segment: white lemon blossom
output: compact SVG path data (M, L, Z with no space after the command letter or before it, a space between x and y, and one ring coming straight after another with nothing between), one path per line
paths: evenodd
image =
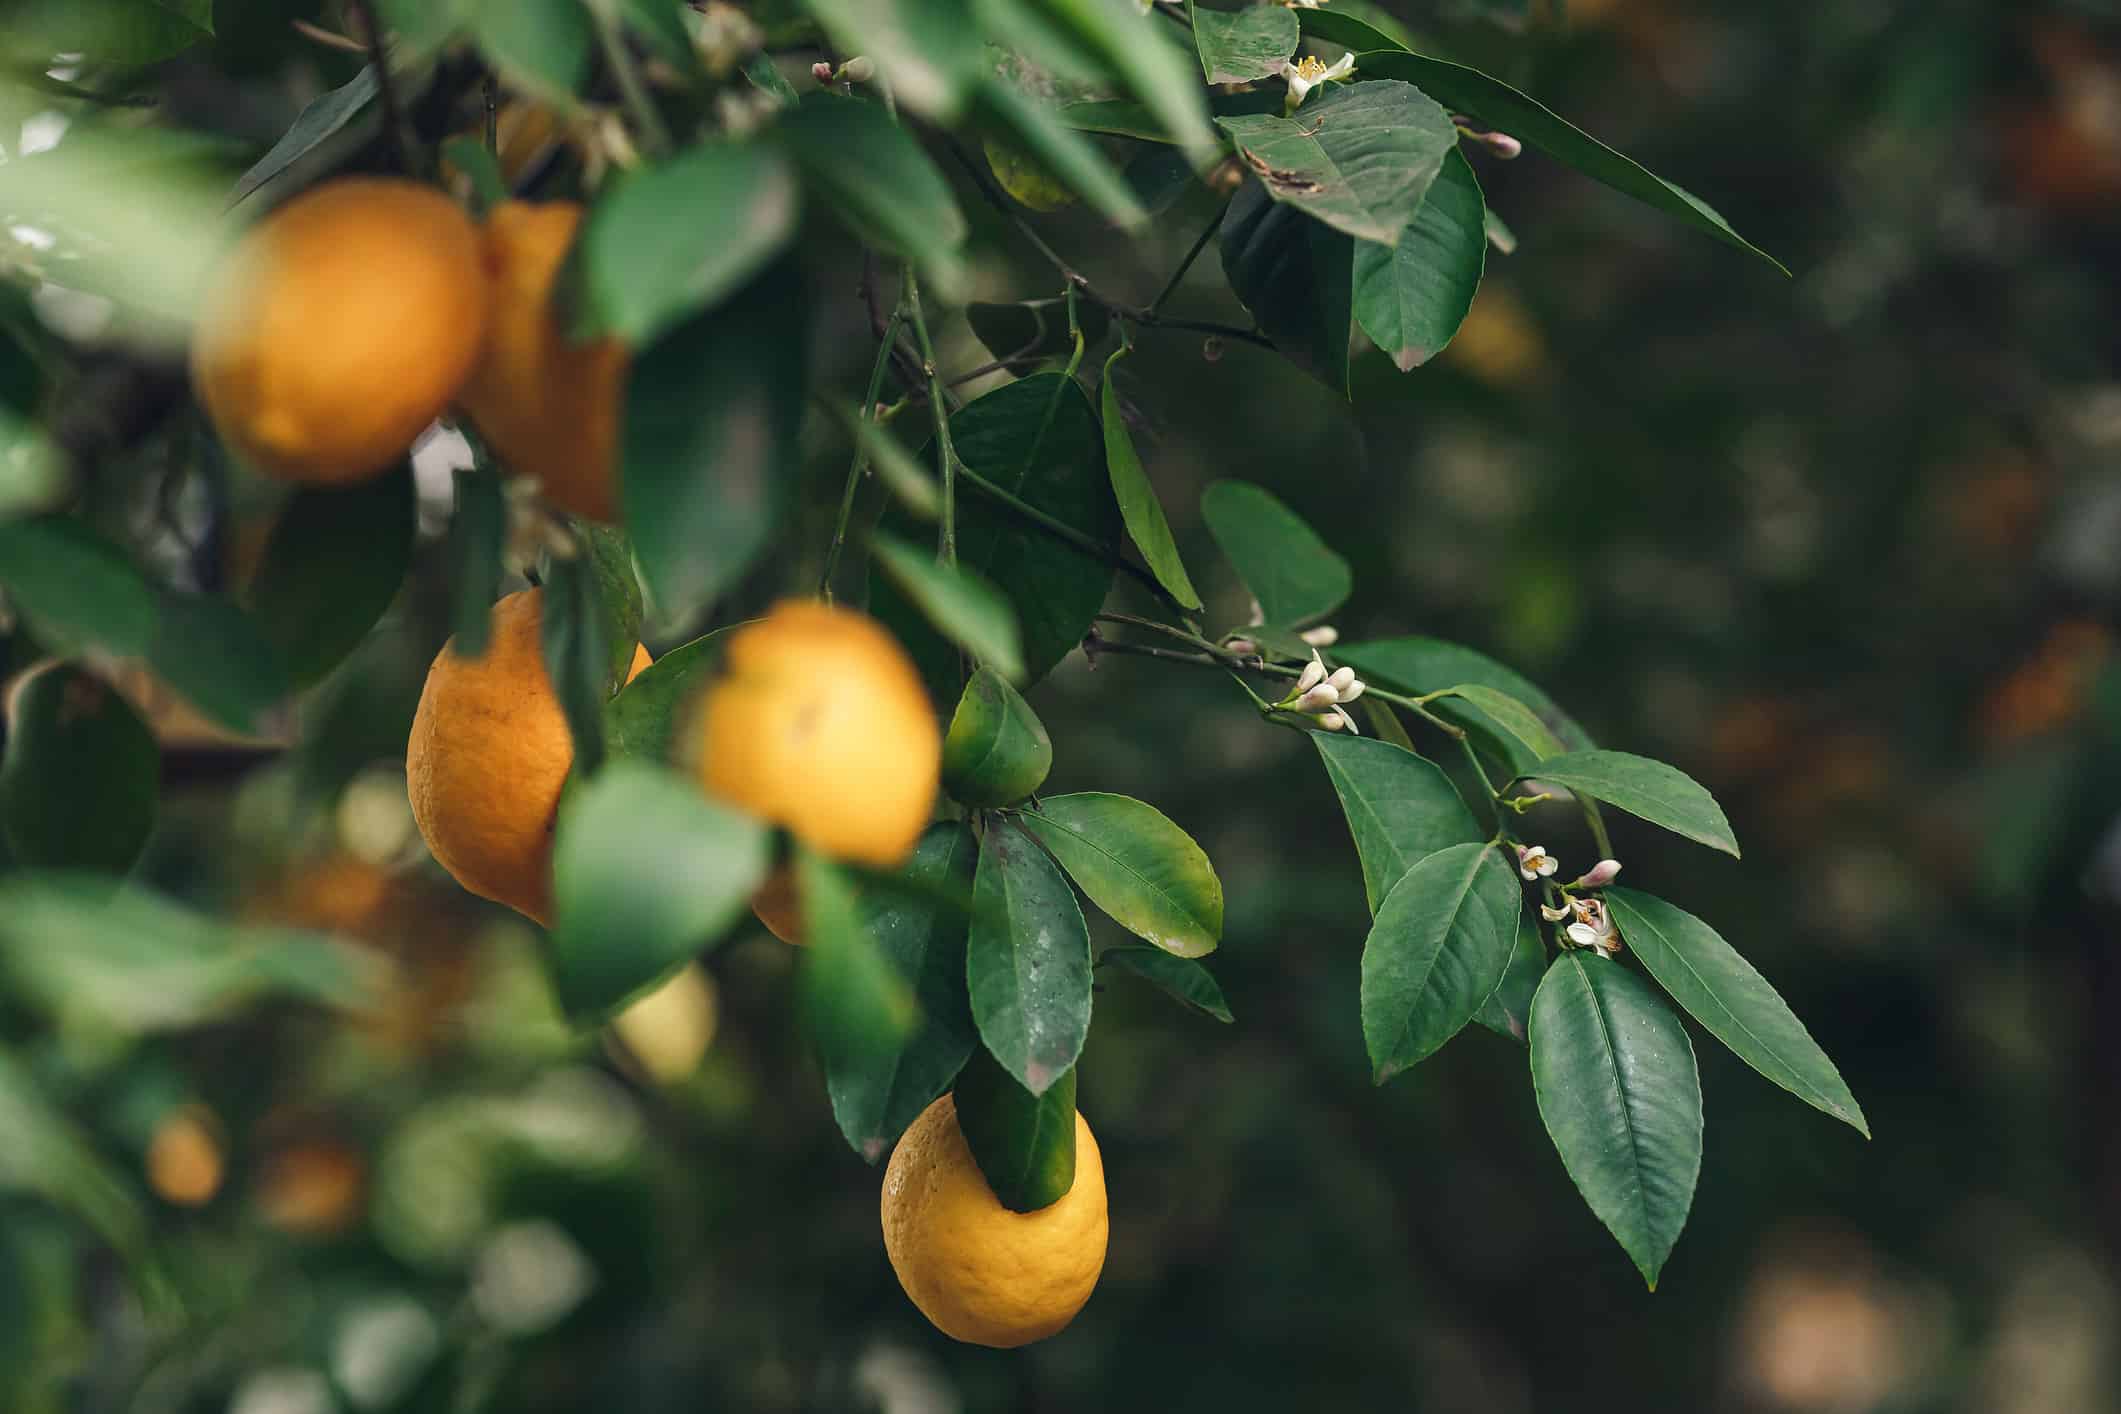
M1603 901L1597 898L1580 898L1570 897L1559 907L1540 906L1541 915L1551 923L1573 918L1563 931L1571 946L1594 949L1601 957L1609 957L1620 948L1620 940Z
M1518 867L1521 877L1528 882L1551 876L1558 870L1558 861L1540 845L1522 845L1517 847Z
M1353 53L1346 53L1329 66L1314 56L1307 56L1285 67L1282 74L1288 89L1285 108L1292 111L1302 103L1309 92L1321 82L1345 80L1354 72L1355 65Z

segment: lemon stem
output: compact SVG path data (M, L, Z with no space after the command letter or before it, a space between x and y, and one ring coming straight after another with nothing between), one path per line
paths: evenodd
M820 578L819 595L825 603L833 602L833 583L842 553L859 485L868 463L867 443L857 436L833 534ZM883 333L859 416L864 422L875 421L883 381L905 321L905 308L903 302L893 312Z
M955 502L957 476L961 466L951 438L948 406L940 378L934 349L923 311L916 272L910 264L905 268L902 307L913 325L933 415L941 476L941 498L937 561L953 568L957 562Z

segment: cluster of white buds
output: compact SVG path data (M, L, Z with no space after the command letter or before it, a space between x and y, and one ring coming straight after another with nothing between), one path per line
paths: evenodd
M1330 65L1310 55L1286 64L1281 73L1287 87L1285 111L1292 112L1300 105L1311 90L1321 83L1329 81L1344 81L1354 72L1355 62L1353 53L1345 53Z
M1326 730L1357 732L1352 716L1339 709L1359 698L1367 686L1357 678L1352 667L1345 666L1329 671L1314 649L1313 659L1304 668L1292 693L1276 705L1280 708L1315 717L1320 727Z

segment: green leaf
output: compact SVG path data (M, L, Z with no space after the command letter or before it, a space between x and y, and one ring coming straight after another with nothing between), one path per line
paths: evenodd
M12 64L49 66L58 54L75 55L89 69L129 70L164 61L212 35L210 8L199 0L18 0L9 7L6 30L0 33L0 56Z
M343 129L370 108L378 92L375 69L371 66L363 68L351 81L308 102L291 125L265 154L238 178L228 198L231 206L244 200Z
M1246 182L1233 198L1220 230L1221 262L1232 290L1279 352L1341 396L1347 396L1350 331L1352 326L1352 239L1269 197L1259 182Z
M940 119L955 118L965 101L967 90L983 72L981 30L966 0L807 0L806 7L824 27L838 53L867 55L877 64L882 80L890 84L900 103Z
M1008 819L992 819L982 840L974 887L974 911L968 938L967 977L971 1009L986 1048L1016 1080L1035 1095L1044 1093L1072 1069L1087 1036L1092 1002L1092 974L1087 927L1068 881L1036 841Z
M1161 949L1181 957L1201 957L1218 947L1223 923L1223 890L1206 854L1184 831L1147 803L1114 793L1085 793L1044 798L1036 809L1015 818L1041 841L1094 904L1121 925Z
M1005 677L1020 680L1024 675L1023 646L1009 598L983 576L963 565L942 565L926 554L879 531L870 538L875 563L894 580L897 586L944 636Z
M1144 11L1136 0L1040 0L1039 10L1071 28L1075 36L1123 83L1129 94L1149 108L1187 151L1197 167L1207 167L1218 155L1202 89L1193 76L1193 61L1173 40L1166 20Z
M0 758L0 835L15 864L26 868L91 870L119 874L129 869L146 843L155 821L159 791L160 753L152 733L124 697L105 682L71 663L51 663L29 672L13 689L4 753Z
M1694 1055L1683 1025L1644 982L1617 963L1580 950L1567 951L1548 969L1532 1002L1529 1036L1532 1076L1542 1119L1577 1189L1635 1262L1651 1289L1687 1218L1700 1166L1702 1146L1702 1103Z
M77 1217L130 1263L139 1264L152 1262L148 1225L139 1196L126 1177L107 1160L40 1089L33 1074L12 1055L0 1049L0 1129L9 1139L0 1149L0 1191L30 1193ZM162 1279L150 1270L142 1274L153 1284Z
M42 638L66 649L100 649L118 656L144 656L153 640L157 615L156 591L122 551L73 517L55 514L0 522L0 580L17 610L30 620Z
M1212 483L1202 495L1201 512L1214 539L1259 604L1267 624L1286 628L1323 618L1345 602L1352 589L1352 572L1346 560L1330 548L1310 527L1269 491L1246 482L1226 480Z
M1427 362L1449 344L1469 311L1484 271L1487 243L1484 200L1476 177L1460 151L1454 146L1416 216L1393 248L1358 240L1353 251L1353 310L1359 325L1403 373Z
M1741 237L1717 211L1692 193L1651 173L1623 155L1576 128L1530 97L1477 70L1411 53L1388 50L1361 54L1357 71L1367 79L1407 80L1441 103L1508 134L1591 177L1761 259L1786 276L1789 272L1780 262ZM1307 11L1300 17L1305 31L1332 40L1330 30L1339 20L1321 11Z
M1066 317L1064 298L1050 298L1005 304L973 302L965 310L966 318L976 336L996 359L1025 360L1068 356L1073 346ZM1101 344L1109 330L1110 316L1103 307L1083 300L1078 307L1078 320L1086 345Z
M1547 959L1535 917L1529 907L1519 907L1514 944L1503 979L1475 1016L1475 1020L1489 1029L1523 1043L1526 1039L1531 1004L1547 964Z
M1197 960L1178 956L1155 947L1127 945L1108 948L1098 957L1098 966L1109 964L1137 975L1184 1004L1225 1023L1232 1023L1234 1018L1219 986L1207 968Z
M977 1049L956 1079L953 1092L957 1120L969 1148L999 1203L1015 1212L1031 1212L1059 1201L1073 1186L1075 1166L1076 1078L1072 1067L1040 1095L1032 1094L982 1050Z
M1566 749L1545 722L1532 708L1505 692L1479 684L1460 684L1450 689L1450 693L1482 711L1541 761L1564 754Z
M1508 667L1470 648L1434 638L1408 636L1340 646L1334 651L1339 661L1355 667L1363 679L1410 694L1425 694L1456 685L1478 684L1496 689L1531 707L1569 751L1592 748L1592 738L1536 685ZM1431 704L1431 710L1474 733L1516 772L1530 771L1541 759L1496 721L1468 701L1445 698Z
M1129 231L1146 225L1148 214L1129 185L1093 142L1061 120L1054 108L1019 91L1010 81L997 76L987 78L978 89L978 116L986 123L1000 126L1029 156L1047 168L1052 178L1099 209L1107 219Z
M1295 51L1300 38L1299 24L1294 11L1280 4L1257 5L1232 11L1205 10L1189 0L1188 7L1194 40L1206 80L1209 84L1250 82L1277 76Z
M582 284L573 334L581 338L610 334L638 348L675 329L693 315L730 296L763 270L793 234L798 216L800 186L790 162L776 149L759 143L709 141L625 179L593 206L581 237ZM747 331L756 342L788 343L786 326L760 322Z
M1453 845L1419 861L1393 887L1377 910L1362 956L1361 1005L1363 1031L1376 1082L1380 1084L1431 1055L1472 1021L1503 979L1513 951L1520 892L1497 847L1483 842Z
M946 302L961 299L969 277L962 250L968 227L946 180L915 139L877 104L820 92L782 116L770 131L786 145L811 188L823 194L865 243L913 260Z
M660 984L740 919L770 867L770 833L762 823L710 800L691 783L668 770L639 760L616 760L569 797L558 819L553 852L555 919L549 952L558 999L576 1023L601 1021Z
M1162 144L1172 144L1175 140L1171 132L1140 103L1121 99L1094 99L1063 102L1054 109L1055 116L1063 125L1081 131Z
M511 87L567 107L587 76L594 35L590 15L582 0L475 0L468 12L469 27L478 46Z
M955 708L944 745L941 778L947 792L962 804L975 807L996 807L1015 803L1030 795L1044 782L1052 763L1052 744L1043 723L1004 676L985 666L973 674Z
M610 695L609 665L612 641L594 566L580 555L571 558L550 560L543 588L540 628L543 655L548 678L568 724L573 746L573 774L587 779L604 764L603 708Z
M826 1083L835 1118L850 1145L872 1165L887 1155L908 1125L950 1085L978 1044L966 989L967 917L962 910L934 897L877 890L866 921L877 948L913 990L920 1021L895 1049L859 1064L827 1060ZM977 841L964 823L942 822L929 826L905 866L904 877L919 886L970 888L978 855Z
M488 148L482 138L467 136L449 139L441 145L440 156L445 167L462 176L469 183L473 212L482 217L494 207L508 200L511 194L507 179L494 152Z
M873 938L851 876L840 866L804 848L798 852L795 865L805 945L800 987L805 1024L828 1074L880 1067L897 1054L920 1021L913 988Z
M448 557L451 568L451 629L456 653L467 658L483 656L490 632L491 606L499 596L507 530L507 513L499 478L489 469L458 470L454 476L455 508L448 531Z
M762 51L743 63L742 70L747 80L758 90L774 99L781 108L791 108L800 101L796 90L775 62L772 54Z
M354 650L391 604L411 564L418 501L409 467L401 467L346 488L306 487L296 490L277 520L245 597L255 619L279 652L294 686L301 688L320 680Z
M868 467L908 514L916 519L932 522L939 518L941 495L936 481L882 423L846 411L835 404L835 409L852 438L866 455Z
M1120 408L1112 373L1119 359L1129 351L1124 345L1107 360L1101 385L1102 420L1107 467L1115 497L1129 535L1159 582L1183 608L1198 611L1203 605L1181 559L1163 509L1141 463Z
M1736 858L1741 854L1728 820L1709 792L1676 768L1649 758L1611 750L1574 751L1542 762L1526 774L1614 806L1640 818Z
M1378 81L1331 87L1289 117L1267 114L1231 115L1216 119L1268 195L1354 238L1393 246L1417 215L1425 196L1457 142L1457 132L1444 108L1409 83Z
M255 619L226 598L173 593L161 595L148 662L159 677L205 715L228 730L247 735L263 734L265 714L287 697L292 688L277 648Z
M619 11L627 31L637 36L658 57L688 79L698 69L699 61L687 22L690 7L685 0L620 0Z
M603 708L605 740L611 754L633 759L686 766L692 744L682 736L693 705L719 665L723 636L740 625L732 625L710 632L664 654L619 691Z
M744 573L770 540L798 479L799 437L808 390L809 300L799 273L785 264L774 267L721 308L680 326L641 354L632 367L623 414L621 492L625 517L655 608L666 618L686 618L706 609Z
M1647 970L1684 1009L1756 1071L1814 1107L1870 1137L1866 1119L1839 1072L1773 987L1722 937L1702 920L1652 895L1626 889L1608 889L1604 896L1622 937Z
M1478 829L1462 798L1440 767L1411 751L1378 739L1320 732L1310 733L1341 802L1361 863L1368 906L1374 915L1400 878L1417 863L1447 847L1479 839Z

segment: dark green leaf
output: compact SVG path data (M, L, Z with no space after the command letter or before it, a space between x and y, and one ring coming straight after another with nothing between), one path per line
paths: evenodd
M741 918L770 865L769 832L763 824L708 799L690 782L667 770L638 760L618 760L570 796L558 820L553 853L555 916L550 952L558 1000L577 1023L600 1021L660 984Z
M1812 1106L1847 1123L1869 1138L1867 1121L1841 1075L1773 987L1714 929L1689 913L1651 895L1623 888L1605 892L1613 921L1633 953L1683 1008L1756 1071Z
M1450 689L1452 695L1481 710L1541 761L1564 754L1566 749L1545 722L1532 708L1507 693L1479 684L1459 684Z
M974 333L995 359L1030 359L1067 356L1074 345L1069 333L1064 299L1052 298L1007 304L973 302L964 313ZM1103 307L1086 301L1079 304L1078 322L1087 346L1102 342L1109 330L1109 315Z
M1006 79L989 76L979 88L979 114L986 123L1000 127L1024 152L1048 169L1052 178L1098 208L1110 220L1125 229L1138 229L1147 222L1147 213L1131 188L1094 143L1061 120L1054 108L1025 95Z
M468 136L451 139L442 144L440 156L447 169L454 169L469 185L474 213L482 215L509 198L510 188L496 155L481 138Z
M490 631L491 607L499 595L507 530L507 514L499 478L489 469L458 470L454 475L455 511L449 526L448 557L451 568L451 627L456 653L467 658L483 656Z
M481 51L514 89L531 93L546 100L569 103L587 75L594 36L589 13L582 0L506 0L506 4L480 2L468 9L469 27Z
M1300 38L1299 25L1294 11L1280 4L1258 5L1232 11L1204 10L1189 0L1188 7L1194 40L1206 81L1212 84L1250 82L1278 75L1295 50Z
M745 62L743 69L746 79L756 88L775 99L782 108L792 107L800 101L797 92L769 53L762 51Z
M983 1050L976 1050L957 1078L953 1091L956 1117L971 1152L999 1203L1012 1211L1031 1212L1056 1202L1073 1187L1075 1162L1076 1080L1072 1066L1040 1095L1033 1095Z
M1579 1192L1632 1258L1651 1289L1686 1220L1699 1171L1702 1147L1702 1104L1695 1058L1684 1027L1646 984L1619 964L1583 950L1567 951L1548 969L1532 1003L1529 1030L1532 1075L1541 1117Z
M1457 685L1478 684L1497 689L1531 707L1567 750L1584 750L1594 745L1589 735L1536 685L1508 667L1470 648L1434 638L1410 636L1337 647L1336 658L1355 667L1363 679L1407 693L1424 694ZM1497 722L1467 701L1445 698L1430 704L1431 711L1471 730L1516 772L1529 771L1541 759Z
M236 181L230 195L230 205L240 202L350 124L374 101L378 90L374 67L364 67L351 81L310 101L272 147Z
M1347 396L1350 330L1352 326L1352 239L1271 198L1257 182L1247 182L1236 192L1219 232L1222 267L1233 291L1281 353L1341 396Z
M1368 906L1374 915L1399 879L1419 861L1447 847L1478 840L1478 830L1470 811L1440 767L1411 751L1378 739L1319 732L1311 734L1342 804L1361 863Z
M1223 888L1203 850L1183 830L1145 802L1116 794L1084 793L1045 798L1035 810L1017 817L1022 826L1040 839L1092 902L1122 926L1160 948L1180 957L1201 957L1218 947L1223 923Z
M1450 846L1419 861L1394 885L1378 909L1363 950L1361 992L1362 1027L1376 1082L1380 1084L1431 1055L1473 1020L1504 977L1515 943L1515 917L1522 904L1517 884L1495 845L1471 843Z
M1179 554L1162 507L1144 469L1123 416L1113 378L1114 367L1127 350L1124 346L1107 361L1101 386L1102 418L1107 467L1126 530L1159 582L1183 608L1198 611L1203 606Z
M1320 13L1299 16L1301 30L1306 39L1315 39L1344 48L1359 55L1365 55L1373 51L1407 49L1408 45L1392 35L1379 25L1340 10L1328 14Z
M1021 679L1024 675L1023 646L1009 599L983 576L961 564L945 565L880 531L872 536L873 561L894 580L898 588L927 618L940 633L1006 678Z
M1652 759L1618 751L1594 750L1572 752L1540 762L1528 775L1612 805L1680 835L1738 858L1741 852L1727 819L1709 792L1678 769Z
M1141 104L1132 100L1096 99L1060 103L1054 114L1063 125L1077 130L1169 145L1174 139L1170 131Z
M130 70L166 60L211 36L210 12L203 12L200 0L165 3L161 0L16 0L9 8L5 30L0 32L0 56L12 64L50 66L57 54L77 55L79 63L92 70Z
M0 835L15 863L27 868L84 870L120 874L130 868L152 831L158 802L160 758L155 737L124 697L106 683L71 663L52 663L31 672L13 688L4 754L0 756Z
M130 1263L150 1262L149 1228L138 1195L123 1174L44 1096L33 1074L4 1050L0 1050L0 1129L9 1139L0 1149L0 1191L33 1194L77 1217Z
M582 235L583 286L574 332L579 338L609 333L638 348L675 329L697 312L727 298L763 269L794 232L799 208L799 184L790 162L776 149L756 143L713 141L694 146L675 158L627 178L593 206ZM803 343L792 335L801 327L762 321L745 329L751 343ZM677 329L666 342L684 337Z
M719 664L722 637L738 626L732 625L704 635L664 654L625 686L604 707L604 727L607 747L615 756L687 766L692 743L683 736L693 704Z
M593 579L602 624L605 652L602 696L605 701L626 681L635 657L644 603L639 581L634 569L631 543L623 532L611 526L577 518L572 523L583 550L587 568Z
M390 605L411 563L417 500L410 468L400 467L347 488L307 487L297 490L279 516L245 597L260 627L279 652L295 688L305 687L321 679L353 651Z
M746 570L770 539L796 480L799 432L808 389L809 297L797 271L778 265L721 308L686 323L643 352L632 368L622 423L622 497L625 517L648 587L660 614L681 618L704 610Z
M1202 168L1218 156L1202 90L1193 76L1193 58L1180 49L1166 20L1145 10L1134 0L1041 0L1038 9L1072 30L1074 36L1124 84L1130 95L1148 107Z
M1201 512L1213 537L1258 603L1268 624L1286 628L1323 618L1344 603L1352 589L1352 573L1347 562L1272 493L1250 483L1226 480L1212 483L1202 495Z
M967 979L972 1012L987 1049L1018 1082L1041 1095L1072 1068L1087 1036L1092 1002L1092 977L1087 928L1069 883L1038 843L1007 819L994 819L981 842L967 952Z
M158 676L206 716L234 733L260 735L265 728L264 714L289 696L291 685L277 649L255 619L228 600L210 596L170 593L161 596L148 662Z
M1234 1020L1220 988L1205 966L1196 960L1175 955L1154 947L1128 945L1106 949L1099 957L1098 966L1109 964L1142 977L1175 999L1224 1023Z
M157 612L156 591L121 551L72 517L55 514L0 522L0 586L6 589L16 609L30 620L43 638L67 649L99 649L120 657L145 655L154 639Z
M968 229L948 184L912 136L877 104L820 92L782 116L772 131L785 143L811 187L824 195L866 243L914 260L945 301L960 299L968 274L961 248Z
M883 954L863 913L853 881L841 866L805 849L795 859L805 947L800 986L807 1028L828 1074L886 1066L913 1034L920 1015L913 990L894 962Z
M602 710L609 697L611 638L593 564L581 556L550 559L543 587L540 634L547 675L568 724L573 746L573 774L586 778L600 770L606 755Z
M1476 1015L1475 1020L1489 1029L1523 1043L1526 1039L1531 1004L1545 969L1547 960L1537 920L1529 907L1519 907L1513 951L1501 982Z
M1002 675L984 666L971 677L956 707L945 740L941 775L945 790L959 802L972 807L996 807L1015 803L1033 793L1044 781L1053 761L1050 737L1037 715Z
M873 1164L888 1154L904 1130L956 1077L978 1043L966 990L966 914L938 898L877 889L869 905L868 928L876 946L913 989L920 1015L918 1024L893 1051L858 1065L827 1061L827 1088L836 1120L852 1148ZM906 878L917 884L970 889L979 850L969 826L951 821L929 826L904 869Z
M1353 315L1370 338L1405 372L1428 361L1449 344L1469 311L1484 270L1487 242L1482 194L1472 168L1454 146L1416 216L1394 248L1357 240L1353 253Z
M1446 156L1456 148L1457 131L1444 109L1409 83L1378 81L1331 87L1289 117L1267 114L1223 116L1216 120L1238 145L1239 154L1269 196L1358 239L1394 246L1416 215Z

